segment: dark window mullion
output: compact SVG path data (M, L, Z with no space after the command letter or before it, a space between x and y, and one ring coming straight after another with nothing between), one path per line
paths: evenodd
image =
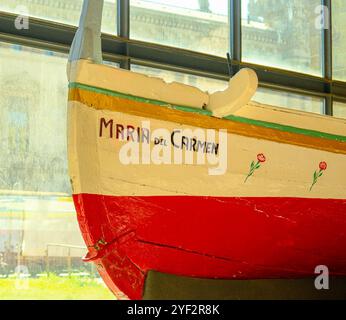
M325 106L324 111L326 115L333 115L333 96L331 95L327 95L325 98Z
M238 63L234 66L232 66L233 74L239 70L239 65L241 61L242 42L241 27L241 0L229 0L230 16L230 43L231 59Z
M323 69L324 77L329 80L332 80L332 70L333 72L332 57L332 16L331 11L332 9L331 4L331 0L322 0L322 3L325 8L327 8L327 12L328 17L326 18L329 20L324 22L328 24L326 24L324 29L323 30L323 56L324 54L323 63Z
M323 31L323 37L322 41L323 49L323 75L326 80L331 82L330 83L327 88L328 94L332 94L333 90L332 86L333 86L331 81L333 76L332 49L332 16L331 11L332 9L331 4L331 0L322 0L322 5L326 8L326 12L322 13L328 15L326 17L327 21L324 21L325 25ZM332 115L333 103L333 99L332 95L327 95L325 101L325 114Z
M129 39L130 37L130 0L117 0L117 32L118 36L125 39ZM120 65L121 68L129 70L130 68L129 49L127 43L125 43L126 49L126 59L121 62Z

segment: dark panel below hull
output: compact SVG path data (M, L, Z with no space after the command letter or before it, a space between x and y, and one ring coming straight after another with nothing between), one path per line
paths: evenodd
M315 278L295 279L290 280L286 279L240 280L224 280L202 279L171 275L153 271L149 271L146 279L143 299L146 300L322 300L329 299L346 300L346 277L331 277L329 281L330 290L317 290L314 285Z

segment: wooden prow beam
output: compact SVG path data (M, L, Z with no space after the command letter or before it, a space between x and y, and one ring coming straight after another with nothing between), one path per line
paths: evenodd
M207 109L212 112L213 116L221 118L235 113L239 110L244 106L249 103L256 91L258 86L258 79L256 73L251 69L246 68L242 69L235 75L229 80L229 85L227 89L223 91L210 94L209 99L209 103Z
M129 74L122 72L122 83L125 87L118 91L132 94L137 90L133 86L134 82L139 87L145 88L149 86L150 90L146 90L141 96L151 98L147 96L148 92L152 92L154 97L158 100L166 101L171 103L175 99L170 95L190 96L194 100L203 100L203 103L192 106L201 108L205 106L211 112L213 116L221 118L235 113L249 102L256 91L258 84L257 74L253 70L247 69L241 69L229 82L229 86L225 91L209 94L192 87L181 84L168 84L161 80L148 77L143 80L143 76L132 72ZM101 29L104 0L84 0L79 26L73 41L70 52L67 70L68 77L70 81L75 81L77 76L76 69L71 68L71 62L82 60L88 60L93 64L102 64ZM185 99L181 104L186 105L188 99ZM141 81L145 83L143 86L139 85ZM130 78L126 84L125 78ZM118 70L118 76L120 76L120 70Z

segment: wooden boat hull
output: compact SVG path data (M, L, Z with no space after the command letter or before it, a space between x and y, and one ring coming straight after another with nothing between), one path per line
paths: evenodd
M116 293L117 287L133 300L142 298L145 279L149 270L184 276L212 279L239 279L300 278L313 276L316 265L326 265L334 276L346 276L346 169L346 138L342 135L346 128L345 121L251 104L235 115L226 119L217 119L210 116L207 111L169 104L122 93L113 89L117 69L112 69L115 75L114 82L103 75L105 66L83 65L89 76L80 75L70 84L69 99L69 167L75 204L82 233L89 250L86 260L94 261L108 286ZM224 130L227 142L224 149L219 135L214 145L196 150L186 141L192 141L195 133L182 135L184 129L200 130L207 138L209 129ZM194 155L192 163L166 163L163 154L170 149L170 161L178 149ZM220 162L197 164L196 157L200 154L218 156ZM144 126L149 119L150 143L142 138ZM152 157L155 151L161 145L161 157ZM130 150L139 157L130 158L124 150ZM148 147L150 158L143 157L144 147ZM128 160L133 163L123 164L121 153ZM166 132L170 133L159 143L155 143ZM163 163L152 163L159 159ZM93 68L101 68L97 73Z
M94 253L97 257L95 262L102 265L100 271L107 274L106 281L111 288L114 283L131 298L141 299L146 274L150 269L171 274L204 278L229 279L241 279L300 278L314 276L315 267L319 265L327 265L332 275L345 275L346 265L345 251L346 243L345 237L346 223L340 220L346 209L346 202L342 200L330 200L316 199L307 201L299 198L229 198L174 196L147 197L120 197L81 194L73 196L82 232L89 245L94 245L96 239L112 239L103 250Z

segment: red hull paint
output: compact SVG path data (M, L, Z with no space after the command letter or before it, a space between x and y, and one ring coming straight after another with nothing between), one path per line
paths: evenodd
M296 278L314 275L316 265L327 265L331 273L337 275L346 275L346 200L286 198L240 198L177 196L125 197L79 194L74 196L80 227L87 245L91 246L103 239L108 245L99 244L100 250L91 249L89 255L99 266L100 272L109 287L115 292L117 287L133 299L141 299L146 272L152 270L173 274L206 278L241 279L280 278Z

